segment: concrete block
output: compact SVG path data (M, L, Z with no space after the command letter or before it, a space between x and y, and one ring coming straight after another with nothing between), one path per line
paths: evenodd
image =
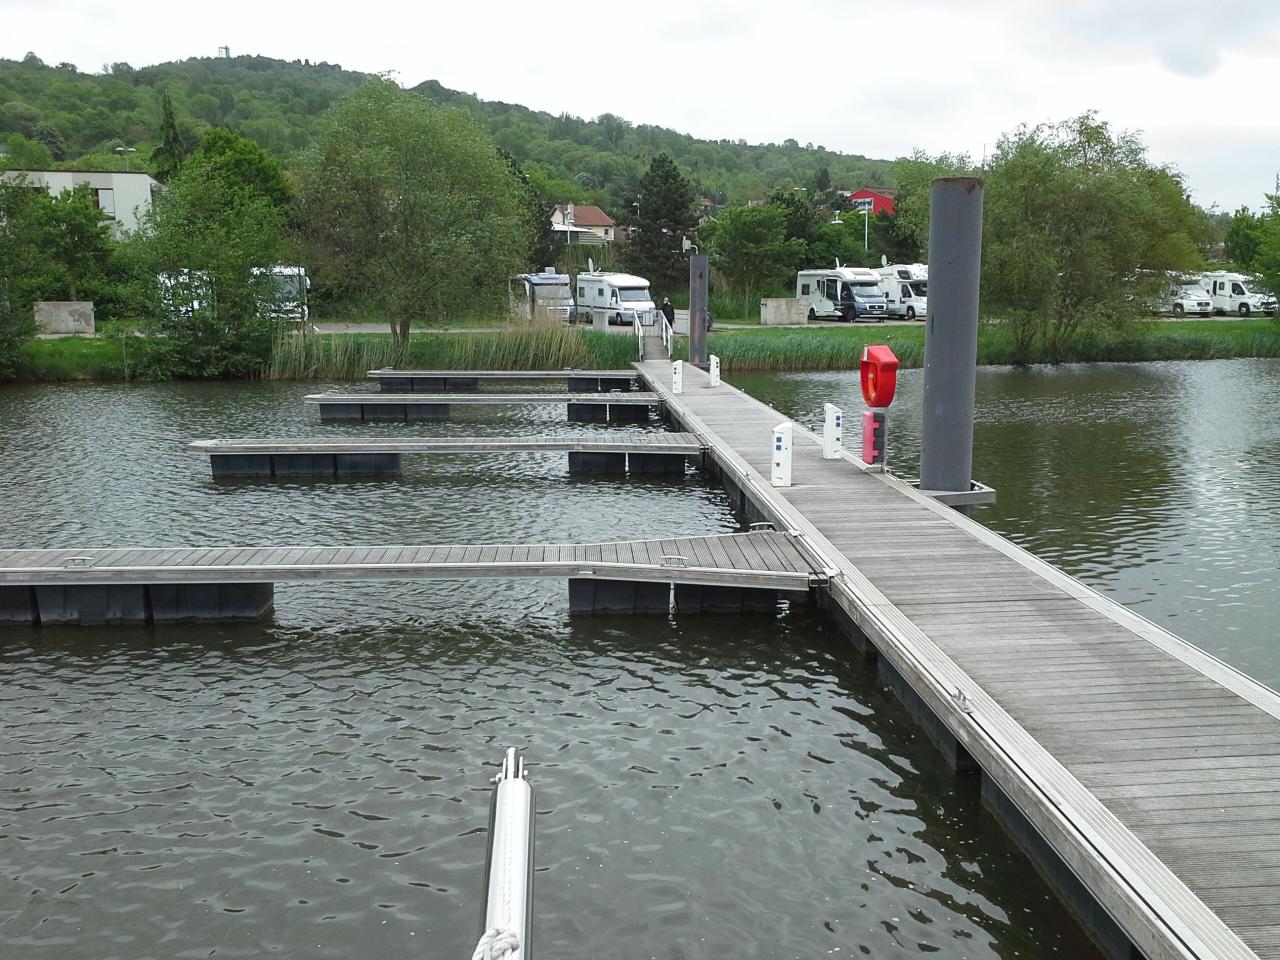
M622 423L647 423L650 416L650 407L646 404L609 404L607 418L609 422Z
M479 388L479 378L471 377L449 377L445 379L444 389L446 392L455 391L477 391Z
M91 334L96 333L94 303L79 301L43 301L34 303L35 320L41 332L45 334Z
M581 615L600 614L667 614L670 609L670 585L662 582L642 582L580 578L569 579L570 613Z
M66 584L38 586L34 588L40 622L44 624L80 624L145 623L150 618L145 586L138 584Z
M213 584L194 583L190 584L155 584L148 587L152 618L155 622L241 620L258 621L273 609L274 584L268 583L239 583Z
M213 478L244 477L270 478L272 474L272 456L264 454L212 454L209 459Z
M415 386L415 379L410 377L384 377L378 378L379 390L382 392L409 392L413 390Z
M683 476L685 472L685 465L686 457L682 455L632 453L628 455L630 473L640 475L668 475Z
M348 404L328 403L318 403L319 417L322 422L339 421L362 421L362 405L357 403Z
M336 476L392 476L401 474L402 462L402 455L394 453L375 453L371 454L334 454Z
M634 379L627 377L602 377L597 380L598 388L598 392L610 392L616 390L624 392L629 392L633 389Z
M607 422L609 415L609 408L607 404L599 403L568 403L567 408L567 419L572 422Z
M404 421L408 418L407 411L409 405L401 404L362 404L360 419L365 422Z
M891 663L883 657L877 657L877 670L882 680L892 689L909 713L939 750L950 767L958 773L977 773L980 769L978 764L951 732L944 721L932 710Z
M326 476L331 477L335 475L335 457L331 454L272 454L271 458L272 464L272 475L276 477L305 476Z
M444 392L446 381L444 377L415 377L411 379L411 390L418 392Z
M777 611L778 591L711 585L676 583L675 588L675 606L678 613L773 613Z
M762 298L760 302L760 322L762 326L777 326L806 325L808 321L808 307L806 303L796 298Z
M416 421L429 420L436 421L449 419L451 407L447 404L411 404L399 409L405 411L401 419L409 421Z
M0 586L0 624L32 624L37 622L38 614L34 588L29 586L6 586Z
M623 453L597 452L568 452L569 473L574 475L585 474L625 474L627 469L627 454Z

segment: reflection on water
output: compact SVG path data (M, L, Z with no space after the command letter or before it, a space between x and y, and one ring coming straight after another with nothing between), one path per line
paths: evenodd
M478 932L490 767L510 744L530 758L537 808L536 950L548 957L860 956L1033 957L1094 955L1022 858L978 809L971 782L958 781L826 620L801 607L771 617L569 618L564 583L535 581L280 585L274 620L257 626L0 630L0 955L28 958L467 956ZM553 408L522 408L504 422L480 409L448 424L321 427L299 403L314 386L206 384L0 390L0 546L568 541L739 529L723 494L698 479L567 478L562 456L407 458L404 478L381 482L213 483L205 460L180 453L180 442L199 437L518 433L566 429Z
M978 375L974 476L998 488L998 504L973 510L973 517L1158 623L1271 686L1280 687L1280 435L1280 360L1236 360L1186 363L1077 365L1023 370L981 368ZM823 401L842 403L846 410L861 410L860 392L849 374L737 375L733 382L820 431ZM918 467L922 371L904 371L889 421L890 467L912 476Z

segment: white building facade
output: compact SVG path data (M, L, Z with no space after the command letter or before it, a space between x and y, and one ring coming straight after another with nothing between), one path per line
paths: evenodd
M100 171L40 171L6 170L0 172L0 177L11 180L23 177L33 186L42 186L55 196L66 190L82 185L89 187L95 206L103 212L112 223L112 229L117 238L137 230L142 219L151 208L154 194L161 186L146 172Z

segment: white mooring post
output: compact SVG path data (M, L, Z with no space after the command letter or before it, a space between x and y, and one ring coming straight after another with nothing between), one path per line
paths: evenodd
M842 438L843 416L841 408L827 402L824 406L825 416L823 438L823 459L838 459L842 448Z
M710 386L715 388L721 384L720 371L720 359L714 355L710 355L709 360Z
M672 381L672 390L674 394L682 394L682 361L677 360L673 362Z
M793 427L790 422L784 422L774 428L772 434L772 469L771 484L776 487L790 487L792 482L792 439Z

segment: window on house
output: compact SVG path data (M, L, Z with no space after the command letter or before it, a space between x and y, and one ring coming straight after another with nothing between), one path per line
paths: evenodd
M109 188L95 189L93 195L94 204L95 208L100 210L109 217L114 218L116 212L114 194L114 190Z

